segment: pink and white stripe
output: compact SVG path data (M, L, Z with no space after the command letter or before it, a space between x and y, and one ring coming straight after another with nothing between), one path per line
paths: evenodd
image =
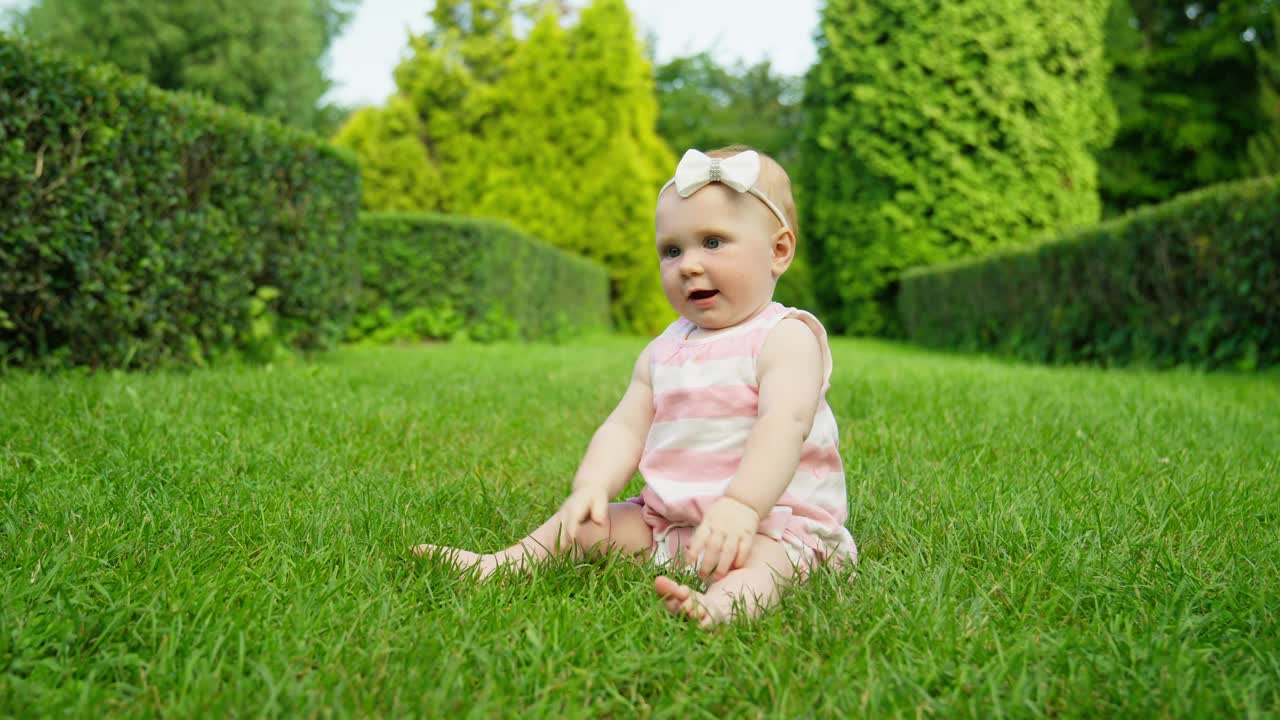
M687 339L696 326L680 318L649 345L655 416L639 466L647 484L637 502L644 505L646 518L657 533L679 526L697 526L707 508L722 494L738 470L749 434L758 415L759 386L755 360L773 328L786 317L805 321L819 339L824 359L823 401L819 405L795 475L771 513L762 522L760 531L778 540L789 534L813 549L820 559L856 560L856 547L843 522L848 518L845 479L838 449L838 428L825 398L832 369L826 331L813 315L774 302L746 324L705 338Z

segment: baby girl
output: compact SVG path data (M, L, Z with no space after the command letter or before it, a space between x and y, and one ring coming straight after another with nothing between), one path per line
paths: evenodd
M437 555L487 578L499 565L519 569L554 554L596 555L614 549L646 556L661 566L690 565L707 586L701 593L663 574L654 587L666 609L709 626L739 617L755 617L777 601L783 588L820 563L856 562L856 547L846 527L847 501L835 419L825 400L832 366L825 330L813 315L772 301L776 283L795 258L797 218L788 175L774 159L739 145L706 153L688 150L659 194L656 209L656 248L665 295L680 317L639 354L625 396L592 438L567 499L549 520L507 550L485 555L429 544L413 548L416 555ZM646 483L639 497L610 504L639 468Z

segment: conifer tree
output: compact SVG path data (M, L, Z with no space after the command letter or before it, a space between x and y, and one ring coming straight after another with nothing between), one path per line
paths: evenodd
M941 0L829 0L822 14L817 62L806 77L806 102L811 118L805 140L804 219L815 287L835 329L861 333L895 333L896 278L907 267L1023 243L1051 229L1092 222L1100 216L1096 166L1090 151L1106 143L1115 119L1106 93L1102 30L1109 0L992 0L958 3Z
M1280 5L1272 11L1272 30L1269 47L1264 45L1259 48L1257 56L1259 68L1259 96L1262 117L1266 123L1266 127L1250 140L1248 147L1248 164L1250 173L1254 175L1280 175Z
M603 260L610 268L614 278L615 318L619 325L644 332L658 331L674 317L663 296L657 270L657 256L653 232L653 217L658 189L674 170L675 156L657 134L657 109L652 68L646 58L624 0L594 0L581 14L571 32L573 64L576 76L572 88L576 133L566 138L566 151L577 171L575 210L580 216L582 243L597 244L602 236L608 238L600 252L583 254Z
M493 86L493 118L482 132L473 192L459 203L459 212L507 220L533 235L580 254L588 254L591 249L583 244L579 221L572 212L573 181L577 179L566 146L574 135L575 110L568 90L574 81L568 37L556 13L545 10L512 56L508 73Z
M474 203L479 177L487 160L483 138L494 113L496 86L507 72L510 59L519 45L513 30L513 0L439 0L431 12L432 29L410 38L410 56L394 70L398 92L414 106L420 118L421 141L431 163L436 167L440 185L437 194L442 212L460 212Z
M1275 0L1198 0L1194 2L1162 0L1114 0L1106 34L1106 51L1111 68L1111 93L1118 111L1118 127L1112 142L1096 154L1100 167L1100 192L1109 215L1139 206L1163 201L1183 191L1247 176L1247 142L1266 126L1259 102L1259 72L1257 46L1269 47Z
M567 31L560 26L560 14L554 5L546 5L530 35L521 42L494 94L494 120L485 130L486 174L477 184L479 202L467 210L476 215L505 219L532 234L608 266L612 275L616 325L641 332L655 332L672 318L657 278L652 223L656 191L675 163L656 133L656 108L651 71L638 45L629 12L622 0L598 0L583 10L576 24Z
M423 143L424 133L421 120L413 104L401 95L393 95L385 108L367 107L354 113L332 140L335 144L352 149L361 167L362 206L366 208L381 210L421 210L440 211L444 209L443 184L439 167L432 162Z
M458 214L473 211L484 192L484 175L492 171L494 159L486 142L493 123L502 113L496 106L498 85L507 74L511 59L520 45L513 31L513 0L440 0L429 13L431 27L425 33L409 36L409 54L394 70L397 91L385 108L366 108L352 115L334 138L336 143L353 149L364 170L364 206L371 210L414 209ZM392 177L403 170L410 178Z
M655 131L657 112L652 75L623 0L597 0L581 11L577 23L567 30L561 26L562 10L554 3L544 3L529 36L517 40L513 34L511 0L475 0L440 3L432 13L433 30L411 40L412 55L396 69L398 96L413 109L419 123L408 122L402 106L354 116L338 140L354 149L367 170L365 199L371 208L413 207L417 202L434 202L430 209L507 221L538 238L605 264L612 275L615 322L622 329L650 334L672 319L657 277L652 224L657 189L674 167L674 158ZM392 179L404 152L407 177ZM422 189L424 181L436 184L430 193ZM416 141L399 136L418 133Z
M37 0L17 17L17 30L30 38L98 62L108 62L145 77L160 88L203 93L220 102L319 132L332 132L333 106L321 106L321 98L330 87L321 64L329 46L351 15L353 0L225 0L215 3L199 0Z

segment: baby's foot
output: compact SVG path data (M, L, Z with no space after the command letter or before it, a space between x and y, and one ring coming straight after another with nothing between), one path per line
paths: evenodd
M496 569L499 563L496 555L492 554L483 555L457 548L427 544L422 544L413 548L414 555L418 557L437 557L448 562L460 571L470 571L474 569L480 579L488 578Z
M667 611L675 615L681 615L698 622L701 627L708 628L731 620L733 616L731 603L727 605L722 604L726 598L722 597L719 602L709 600L706 595L694 591L686 585L677 582L665 576L659 576L655 581L655 589L662 600Z

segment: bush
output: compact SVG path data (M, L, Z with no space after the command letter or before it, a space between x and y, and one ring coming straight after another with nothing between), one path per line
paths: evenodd
M525 14L507 0L482 3L438 3L431 13L432 29L410 39L410 52L395 70L397 93L384 108L356 112L334 140L356 151L365 174L367 211L427 211L504 221L549 244L603 264L611 271L611 317L618 331L654 335L675 318L659 284L652 219L658 191L675 167L675 158L657 134L652 71L624 0L591 0L567 23L559 6L532 3Z
M464 334L479 341L510 339L555 339L586 329L603 329L609 324L609 277L604 267L544 244L503 223L427 213L365 213L359 223L362 284L358 314L348 336L353 340L448 339Z
M359 284L354 251L360 180L353 159L314 136L189 95L164 92L108 66L93 66L53 57L22 42L0 36L0 309L0 365L144 367L195 362L246 344L260 345L264 318L285 343L303 349L327 346L343 337Z
M982 255L1002 247L1024 246L1050 230L1094 224L1101 216L1093 151L1108 144L1115 117L1107 93L1103 27L1109 0L981 0L973 3L936 0L827 0L822 15L816 62L807 75L805 101L810 116L802 149L804 170L799 176L802 199L800 224L806 236L817 296L830 330L845 333L901 335L893 308L901 271L914 265Z
M1178 365L1248 369L1280 363L1280 179L1270 178L1210 187L1088 229L1067 233L1039 245L971 261L911 271L904 276L899 301L900 316L911 339L931 346L993 350L1036 361L1114 364L1137 362L1162 367Z

